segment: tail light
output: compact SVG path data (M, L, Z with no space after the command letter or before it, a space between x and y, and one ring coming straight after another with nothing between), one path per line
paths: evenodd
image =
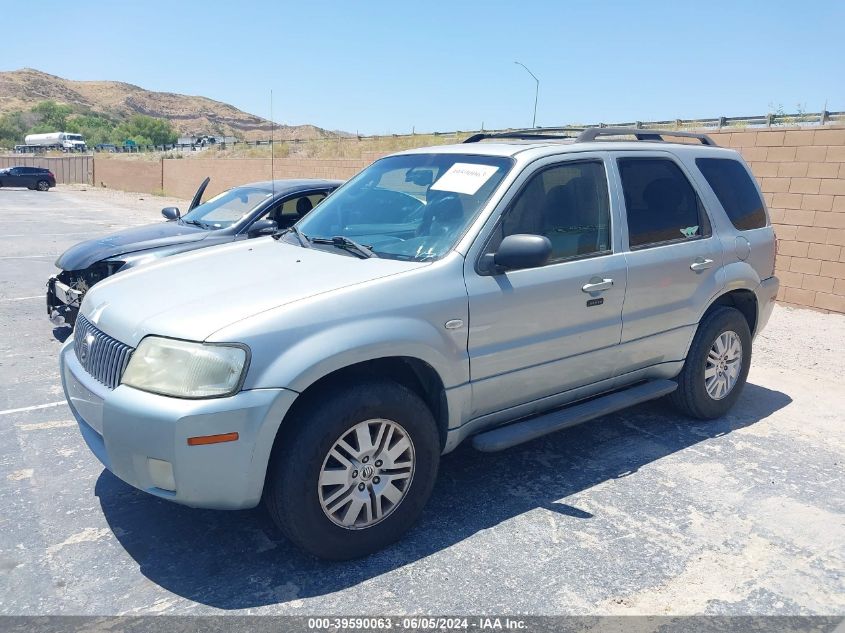
M48 174L51 178L55 179L53 172L48 170Z
M772 266L772 276L776 275L775 274L777 260L778 248L779 240L775 234L773 253Z

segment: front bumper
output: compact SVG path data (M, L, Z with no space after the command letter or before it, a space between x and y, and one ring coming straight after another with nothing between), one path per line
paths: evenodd
M271 450L279 425L298 394L286 389L265 389L242 391L231 397L201 400L188 400L155 395L121 385L111 390L94 380L81 366L76 358L72 338L63 347L60 357L62 380L67 400L88 446L105 467L126 483L157 496L188 506L218 509L242 509L254 507L260 500ZM231 432L239 433L238 441L189 447L187 438Z
M83 298L83 292L72 288L57 278L57 276L53 276L48 279L46 297L48 319L56 325L60 325L64 324L73 325Z

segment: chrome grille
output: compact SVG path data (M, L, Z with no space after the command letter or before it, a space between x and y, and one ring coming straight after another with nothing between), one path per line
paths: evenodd
M76 356L81 365L91 376L104 385L111 389L117 387L133 349L101 331L92 324L82 315L78 315L74 331L74 347Z

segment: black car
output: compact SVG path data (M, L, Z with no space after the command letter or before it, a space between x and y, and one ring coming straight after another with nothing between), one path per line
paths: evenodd
M16 166L15 167L0 169L0 187L25 187L29 189L41 191L46 191L56 186L56 182L54 174L49 170L44 168Z
M227 190L201 204L202 196L209 181L207 177L196 193L186 214L182 216L178 208L170 207L161 210L166 222L128 229L104 237L86 241L71 247L56 260L56 265L62 271L49 279L47 286L47 313L52 323L73 325L85 292L97 282L115 273L171 255L243 239L268 235L291 226L340 185L342 181L308 179L259 182L243 185Z

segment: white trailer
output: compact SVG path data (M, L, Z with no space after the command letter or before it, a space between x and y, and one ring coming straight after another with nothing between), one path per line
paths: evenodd
M26 153L49 150L49 149L60 150L66 152L78 152L85 151L87 148L85 141L81 134L62 132L56 132L52 133L32 134L25 136L25 144L15 146L15 151L19 153Z

